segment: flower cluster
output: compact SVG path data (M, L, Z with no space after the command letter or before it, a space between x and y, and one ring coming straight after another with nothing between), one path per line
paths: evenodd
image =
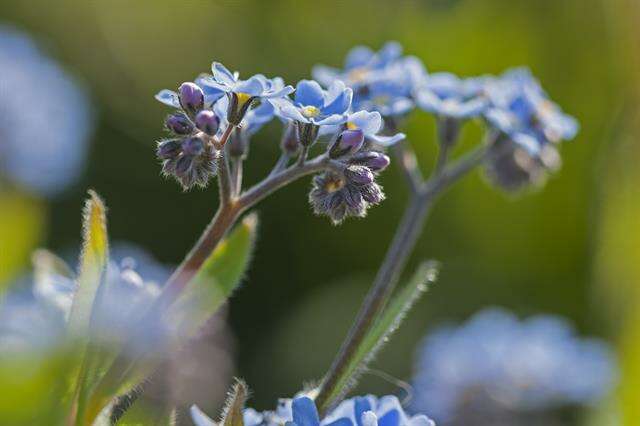
M356 397L343 401L330 413L325 418L320 419L316 406L312 399L306 396L297 397L292 400L288 399L281 400L276 411L259 412L251 408L243 410L243 418L244 426L277 426L285 424L292 426L378 426L435 426L434 422L424 415L409 416L403 409L397 397L390 395L379 398L369 395L362 397ZM194 423L198 426L212 426L217 424L194 405L191 410Z
M72 77L56 62L43 53L27 35L11 27L1 25L0 30L0 67L2 71L0 86L0 187L7 181L38 195L53 197L70 186L81 174L87 154L93 119L87 95Z
M569 404L582 404L596 401L610 391L615 381L615 362L609 348L602 341L578 338L566 322L557 317L540 315L521 321L504 310L494 308L482 311L459 328L442 328L427 337L419 351L416 367L412 408L415 412L428 411L439 421L449 424L464 424L460 419L476 418L475 424L485 424L480 416L497 416L502 413L523 411L529 413Z
M388 121L387 125L396 125L399 119L416 107L435 116L438 124L439 140L442 145L451 146L456 142L462 122L475 118L482 118L487 125L491 134L492 151L486 162L487 174L494 183L507 190L519 189L528 184L542 183L547 171L557 170L561 161L555 145L561 141L572 139L579 129L576 120L563 113L558 106L551 102L541 87L528 70L522 69L511 70L499 77L489 76L461 78L447 72L429 73L418 58L411 56L403 56L401 47L397 43L389 42L378 53L364 46L355 47L347 56L343 70L318 65L314 69L314 77L323 84L328 85L338 80L343 81L353 90L353 110L379 111Z

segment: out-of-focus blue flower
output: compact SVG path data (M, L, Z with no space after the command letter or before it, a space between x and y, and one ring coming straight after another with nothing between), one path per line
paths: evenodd
M0 146L0 179L4 178L39 195L53 196L64 190L78 178L82 171L86 159L93 122L89 99L74 79L53 60L45 55L27 35L11 27L0 26Z
M538 82L527 69L521 68L508 71L499 78L490 80L484 87L490 101L490 106L485 112L485 118L490 125L508 136L511 140L525 149L532 155L539 154L543 146L548 143L556 143L574 138L579 129L577 121L572 117L566 114L554 103L550 100Z
M0 340L10 339L23 342L23 348L36 348L59 342L65 331L66 323L69 317L77 287L77 276L63 261L47 251L40 250L35 253L33 259L34 267L32 297L10 298L0 309L0 318L8 316L12 322L3 322L4 326L0 328ZM120 340L127 336L132 326L147 309L160 292L159 283L164 281L169 275L168 269L156 262L152 257L142 250L129 244L118 243L112 249L115 258L123 259L118 262L110 261L107 267L106 277L101 296L101 304L95 314L95 322L92 330L94 341L105 344ZM159 325L150 325L149 332L159 332ZM144 280L140 273L146 274Z
M366 47L356 47L347 55L344 71L320 65L313 68L313 77L326 87L336 81L342 81L354 90L352 110L356 111L363 110L380 112L384 117L398 117L406 114L414 107L413 92L427 76L426 69L418 58L411 56L402 57L402 48L398 43L389 42L377 53Z
M343 69L339 69L322 65L315 65L312 71L313 77L321 84L328 87L336 80L342 81L347 85L355 89L361 86L367 85L373 80L377 78L375 72L383 69L401 57L402 53L402 48L400 44L396 42L387 42L377 53L368 47L364 46L357 46L351 49L346 56Z
M419 350L414 381L414 393L411 405L413 412L429 412L438 421L455 423L454 418L469 416L464 410L478 410L498 412L525 411L551 409L565 405L595 402L610 391L616 380L616 368L613 354L607 345L595 339L580 339L566 322L558 317L541 315L522 321L504 310L494 308L481 311L465 324L456 328L445 327L428 336Z
M482 85L478 84L478 80L463 80L450 73L434 73L429 75L415 91L414 94L418 107L439 117L460 120L479 116L487 107L489 103L482 90Z
M391 395L378 398L371 395L362 397L355 397L344 401L323 419L319 418L317 409L312 399L306 396L297 397L292 400L286 399L280 400L278 407L275 411L258 412L250 408L245 409L243 413L244 426L279 426L283 425L294 426L387 426L435 426L434 422L424 415L409 416L405 412L397 398ZM196 407L191 408L192 418L197 426L211 426L214 422Z
M324 90L316 81L310 80L301 80L296 87L294 99L284 98L277 102L278 113L282 118L295 121L299 123L317 125L315 126L340 124L346 121L347 117L347 113L351 105L352 97L353 93L351 89L345 87L344 83L336 81L331 84L328 90Z

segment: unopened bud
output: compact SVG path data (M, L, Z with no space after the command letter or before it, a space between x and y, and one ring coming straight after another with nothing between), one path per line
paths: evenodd
M353 130L345 130L339 135L329 150L329 156L335 159L347 155L356 153L362 146L364 142L364 132L360 129Z
M195 118L195 123L198 129L211 136L215 136L218 131L220 121L218 117L212 111L208 110L203 110L198 113Z
M375 178L371 170L366 167L362 166L350 166L344 170L345 176L348 180L352 182L360 185L364 185L369 184L373 182Z
M187 156L195 156L199 155L203 152L205 148L203 140L197 137L191 137L182 142L182 149L183 153Z
M316 140L318 136L319 126L309 123L297 122L297 129L298 139L302 146L308 147L312 145Z
M281 141L281 147L282 151L292 156L296 154L300 148L296 126L295 122L290 122L287 126L286 130L283 134Z
M181 145L180 141L176 140L167 140L159 143L157 149L156 153L158 158L164 160L174 158L178 156L181 150Z
M356 164L365 166L371 170L377 172L384 170L390 163L390 158L386 155L382 153L374 151L367 151L355 154L350 161L351 164Z
M195 116L204 106L204 94L200 87L194 83L190 82L184 82L179 88L179 101L181 106L186 112L192 116Z
M189 119L184 115L180 113L181 114L173 114L166 117L165 123L166 127L172 132L178 135L186 135L191 133L193 129L193 126Z

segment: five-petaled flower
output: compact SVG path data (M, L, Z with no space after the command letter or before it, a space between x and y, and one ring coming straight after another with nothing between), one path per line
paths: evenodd
M261 74L255 75L246 80L240 80L238 72L232 73L222 64L217 62L213 62L212 67L212 76L203 75L198 78L197 82L203 89L208 98L212 100L225 93L229 99L227 115L227 119L232 125L236 126L240 124L248 109L253 105L254 101L261 100L270 100L284 97L293 92L293 86L285 86L282 79L278 77L270 80Z

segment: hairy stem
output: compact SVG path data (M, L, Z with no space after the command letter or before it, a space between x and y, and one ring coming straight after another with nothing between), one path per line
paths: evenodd
M427 216L437 196L480 163L486 154L486 149L481 147L448 168L437 166L432 178L421 186L411 197L409 204L398 227L384 260L348 334L322 383L315 401L321 416L327 413L337 401L331 396L336 394L336 387L346 368L373 324L384 308L421 234ZM344 388L339 394L344 394L349 390Z

